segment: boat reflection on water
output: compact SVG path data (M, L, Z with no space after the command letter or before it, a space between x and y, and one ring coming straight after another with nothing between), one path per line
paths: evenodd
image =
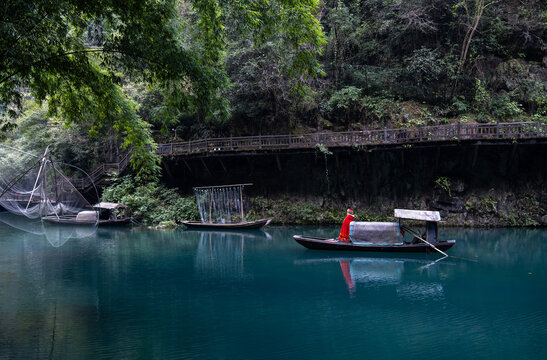
M63 245L70 239L78 239L93 237L96 233L97 228L94 224L90 225L69 225L50 223L42 222L44 235L50 244L54 247L59 247Z
M71 225L52 223L40 221L39 219L30 219L23 216L13 214L9 212L0 212L0 222L19 230L34 235L38 238L45 238L50 244L52 246L56 248L63 246L69 239L79 239L92 237L96 234L97 228L95 225Z
M438 298L443 296L443 287L440 281L439 264L448 265L454 264L443 258L434 259L418 256L405 258L397 257L328 257L304 259L295 261L296 264L333 263L339 264L340 272L348 290L350 296L354 298L358 286L373 288L384 287L395 287L398 297L413 299Z
M185 230L184 235L187 240L197 237L197 248L195 262L195 267L198 274L203 277L216 278L245 278L249 276L245 270L244 261L245 255L246 243L256 244L258 240L271 240L272 236L267 232L261 230L243 231L209 231Z

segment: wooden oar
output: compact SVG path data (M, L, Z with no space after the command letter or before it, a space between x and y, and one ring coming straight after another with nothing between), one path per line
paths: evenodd
M408 231L418 239L429 245L435 250L442 254L446 257L450 257L452 258L459 259L476 262L478 261L477 259L473 259L458 257L446 254L446 253L437 248L432 244L429 242L425 240L417 233L414 230L403 225L404 230Z
M435 250L447 257L449 256L449 255L439 249L429 242L425 240L413 230L405 226L403 226L404 229L408 231L417 238L430 246Z
M440 261L450 256L444 256L440 258L434 261L433 261L428 264L422 266L417 269L420 271L426 269Z

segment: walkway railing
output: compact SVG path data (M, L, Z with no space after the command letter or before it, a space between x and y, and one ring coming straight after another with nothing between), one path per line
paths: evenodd
M158 145L157 154L164 156L183 155L217 152L232 152L266 150L276 150L314 148L319 144L328 147L342 147L397 144L406 144L436 141L470 140L491 139L521 139L547 137L547 123L539 122L521 122L519 123L472 124L461 123L448 125L417 127L419 128L405 128L323 133L313 133L297 135L277 135L255 136L220 138L213 138L184 142L177 142Z
M220 138L211 138L200 140L159 144L156 153L162 156L179 156L221 152L238 152L268 150L312 149L319 144L328 147L344 147L398 144L408 144L439 141L508 139L524 139L543 138L547 137L547 122L519 122L517 123L473 124L460 123L447 125L406 128L320 133L255 136ZM93 183L98 184L103 182L109 173L116 172L121 173L127 168L130 158L130 153L126 153L119 162L103 164L90 173L91 179L70 179L78 189L90 189Z
M130 157L130 153L128 152L121 158L119 162L115 163L107 163L100 166L93 170L89 175L90 176L83 179L70 179L71 183L78 189L83 189L87 190L92 188L93 184L98 185L102 183L106 179L109 174L114 172L121 173L126 169L129 164Z

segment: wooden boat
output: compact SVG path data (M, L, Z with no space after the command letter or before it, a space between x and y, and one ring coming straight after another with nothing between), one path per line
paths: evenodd
M89 220L80 220L73 216L54 216L51 215L42 217L42 220L47 222L60 224L73 225L88 225L111 226L124 226L132 223L130 218L113 219L95 221Z
M111 226L123 226L131 223L131 218L126 216L125 213L127 206L122 204L106 202L102 202L93 206L93 210L81 211L75 215L51 215L43 216L42 219L46 222L69 225L88 225Z
M47 222L60 224L75 225L94 225L96 224L100 226L124 226L132 223L130 218L112 219L95 221L89 220L80 220L73 216L59 216L51 215L42 217L42 220Z
M272 219L260 219L260 220L240 222L241 223L211 223L203 222L183 221L182 224L189 228L196 228L219 229L258 229L270 223Z
M199 228L224 230L233 229L258 229L270 223L272 219L262 219L251 221L245 221L245 216L243 202L243 187L253 185L249 183L244 184L236 184L216 186L193 187L199 212L202 221L198 222L194 221L182 221L182 224L189 228Z
M300 244L308 249L321 250L363 251L384 252L436 252L430 245L423 243L410 244L404 243L400 245L364 244L358 244L350 242L341 241L334 239L328 239L298 235L294 235L293 238ZM449 240L445 241L441 241L434 244L440 250L445 251L451 248L455 244L455 240Z
M109 219L103 220L99 219L98 222L95 220L86 220L78 219L77 216L60 216L51 215L42 217L42 220L47 222L60 224L75 225L94 225L96 224L100 226L122 226L127 225L131 223L131 218L125 218Z
M99 220L98 226L122 226L129 225L132 223L131 218L119 218L117 219Z
M394 216L400 221L395 223L385 222L358 222L354 221L350 223L350 241L340 241L336 239L328 239L310 236L294 235L294 240L307 249L322 250L361 251L386 252L439 252L445 255L444 251L448 250L455 244L455 240L438 241L438 227L437 223L441 220L439 212L418 210L395 209ZM425 221L425 232L418 232L402 223L403 219L418 221ZM407 236L405 239L405 231Z
M97 225L97 215L93 215L83 214L86 216L82 216L82 213L97 213L93 211L83 211L76 215L49 215L41 217L42 221L45 221L51 223L71 225Z

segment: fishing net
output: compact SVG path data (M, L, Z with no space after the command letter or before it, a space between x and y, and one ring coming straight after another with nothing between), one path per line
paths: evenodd
M243 186L251 184L239 184L237 185L230 185L210 187L198 187L194 188L195 197L202 224L203 223L239 223L244 221L243 194Z
M99 217L97 212L81 193L85 188L86 184L93 184L83 171L71 165L55 161L48 156L47 151L43 154L38 154L27 152L4 145L0 145L0 206L14 214L57 224L88 226L92 229L97 226Z

